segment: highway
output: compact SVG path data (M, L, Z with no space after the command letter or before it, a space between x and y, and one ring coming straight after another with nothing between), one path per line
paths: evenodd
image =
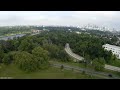
M68 42L65 47L65 50L67 53L78 61L80 61L84 60L84 58L72 52L72 51L69 46Z
M76 59L76 61L80 61L84 60L84 58L72 52L72 50L70 48L69 44L67 42L65 46L65 51L72 57ZM105 67L104 68L106 69L115 71L120 72L120 68L118 67L113 66L105 64Z
M77 66L73 66L65 64L58 63L60 62L55 63L54 61L50 61L51 65L58 68L62 68L61 67L63 64L64 69L69 70L73 70L75 72L83 73L81 72L85 71L85 73L92 76L96 76L104 79L120 79L118 76L112 75L112 77L109 77L108 74L109 73L99 72L89 69L83 68Z
M84 60L84 58L72 52L72 50L70 48L69 44L67 42L65 46L65 51L71 56L77 60L75 61L80 61ZM120 72L120 68L118 67L113 66L111 65L105 64L105 67L103 68L110 70Z

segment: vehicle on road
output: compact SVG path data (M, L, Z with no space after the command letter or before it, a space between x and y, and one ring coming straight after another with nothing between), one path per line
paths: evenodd
M112 77L112 74L108 74L109 77Z

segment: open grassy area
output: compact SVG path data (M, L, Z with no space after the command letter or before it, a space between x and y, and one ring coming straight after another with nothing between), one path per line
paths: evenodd
M109 65L117 66L115 67L120 67L120 60L116 60L114 61Z
M104 73L105 72L112 74L119 76L120 76L120 72L110 70L104 69Z
M83 68L85 68L85 66L84 63L80 63L70 62L65 62L54 60L50 60L53 62L58 63L59 61L59 63L73 66L77 66ZM119 76L120 76L120 72L109 70L105 69L101 72L107 72L105 73L113 74ZM86 68L89 69L95 70L94 69L91 65L87 65L88 66Z
M5 34L4 36L10 36L18 34L23 34L32 33L30 31L28 32L17 32Z
M12 77L14 79L95 79L99 78L97 77L92 76L92 77L88 75L83 74L74 72L69 70L63 70L62 72L62 70L58 68L50 67L49 69L45 70L41 70L36 72L28 73L24 72L19 69L14 65L4 66L6 65L0 65L0 77Z
M56 63L58 62L62 64L65 64L73 66L77 66L83 68L94 69L93 66L89 65L88 64L86 68L85 65L85 64L81 62L81 63L70 61L72 62L63 62L59 60L54 60L56 59L52 60L50 60Z

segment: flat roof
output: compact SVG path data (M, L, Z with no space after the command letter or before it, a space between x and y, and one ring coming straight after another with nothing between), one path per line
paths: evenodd
M107 46L112 47L118 49L120 49L120 47L118 46L107 44L106 44L102 46Z

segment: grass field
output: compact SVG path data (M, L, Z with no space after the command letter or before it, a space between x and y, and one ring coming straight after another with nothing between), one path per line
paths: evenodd
M86 68L84 63L72 62L73 61L69 62L63 62L59 60L60 61L56 60L50 60L56 63L58 62L62 64L65 64L73 66L77 66L82 68L93 69L94 69L93 66L87 65L87 66Z
M111 63L113 64L109 64L117 67L120 67L120 60L116 60Z
M98 79L96 78L100 79L97 77L93 77L92 75L92 77L88 75L84 74L76 73L72 71L68 70L63 70L62 72L62 70L58 68L50 67L49 69L45 70L38 71L36 72L28 73L24 72L19 69L14 65L4 66L6 65L0 65L0 77L10 77L14 79Z
M50 60L56 63L58 63L59 61L59 63L73 66L77 66L83 68L85 68L85 65L82 63L69 62L65 63L65 62L54 60ZM105 69L101 72L105 72L110 74L114 74L118 76L120 76L120 72L109 70ZM94 68L93 67L89 65L88 67L88 64L86 68L89 69L94 70Z

